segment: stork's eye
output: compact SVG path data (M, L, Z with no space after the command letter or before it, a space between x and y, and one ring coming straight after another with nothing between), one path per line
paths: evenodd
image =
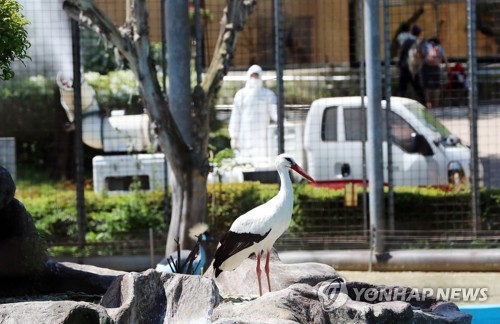
M291 158L287 157L285 157L285 161L286 159L292 166L294 163L294 162Z

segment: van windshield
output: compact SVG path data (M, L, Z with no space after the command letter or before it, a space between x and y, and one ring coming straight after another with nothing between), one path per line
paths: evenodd
M436 140L439 142L443 142L446 146L446 140L450 137L451 133L446 127L426 110L421 104L416 102L406 103L405 105L412 114L416 116L416 118L420 120L424 125L433 131L436 135Z

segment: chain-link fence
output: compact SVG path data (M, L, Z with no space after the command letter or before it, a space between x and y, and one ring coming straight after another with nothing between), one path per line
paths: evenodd
M389 111L380 127L383 133L384 177L388 189L386 239L390 248L401 247L401 242L414 242L414 246L443 246L452 241L461 246L475 241L496 242L498 212L493 197L490 203L473 199L479 192L471 181L476 158L480 189L500 189L500 145L497 140L500 123L500 1L476 1L472 23L468 22L468 2L459 0L431 1L400 0L380 2L382 71L380 89L385 100L391 95L390 105L383 102L382 107ZM239 37L233 62L215 103L214 153L232 147L245 179L276 180L261 170L271 170L282 138L285 151L291 153L322 186L339 188L346 193L343 201L324 204L304 203L303 209L312 221L303 233L285 237L279 244L286 248L367 247L367 151L363 1L319 0L259 1ZM22 0L23 12L31 23L28 27L31 60L15 64L15 79L0 83L0 138L0 164L6 165L21 183L47 173L52 185L77 179L77 169L85 181L77 182L81 189L91 187L98 194L127 191L131 189L164 190L166 177L163 154L158 151L149 117L144 113L136 82L125 61L96 34L82 27L74 29L61 1ZM202 53L200 63L204 70L211 62L220 29L220 20L226 1L194 1L190 7L193 53ZM166 70L165 7L162 0L147 2L152 51L160 78ZM411 210L398 188L442 187L447 189L423 215ZM130 13L127 1L95 1L117 26L122 26ZM81 55L81 115L74 112L73 73L78 48ZM247 71L254 63L262 67L262 86L271 89L263 95L261 85L250 82ZM196 41L194 17L197 2L201 7L201 36ZM75 153L75 123L81 121L82 148ZM280 109L285 113L282 125L277 122ZM78 154L83 162L83 168L75 168ZM242 118L233 117L237 108ZM164 235L164 226L155 236ZM471 62L471 53L478 59Z

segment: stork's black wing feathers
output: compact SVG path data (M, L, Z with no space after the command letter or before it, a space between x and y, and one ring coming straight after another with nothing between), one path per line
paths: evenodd
M220 274L221 270L219 268L221 264L233 255L263 240L270 233L271 229L263 235L259 234L249 233L239 233L228 231L221 240L221 244L215 253L213 266L214 266L216 277Z

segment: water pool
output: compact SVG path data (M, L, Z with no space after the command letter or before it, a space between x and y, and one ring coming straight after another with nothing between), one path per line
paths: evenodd
M489 305L465 305L459 306L460 310L464 312L472 315L472 324L481 324L500 323L500 305L493 304Z

